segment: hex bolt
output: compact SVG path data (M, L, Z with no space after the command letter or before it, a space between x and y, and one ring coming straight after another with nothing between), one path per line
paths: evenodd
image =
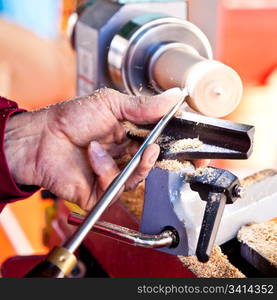
M243 195L245 191L244 187L240 185L235 185L232 192L233 196L236 197L241 198Z

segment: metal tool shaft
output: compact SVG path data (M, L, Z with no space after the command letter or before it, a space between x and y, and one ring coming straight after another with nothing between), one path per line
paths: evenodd
M93 209L88 215L82 224L71 238L67 241L63 247L67 249L72 253L79 247L83 240L113 200L120 191L128 179L137 167L142 157L143 153L147 146L154 143L160 135L168 123L183 103L188 95L187 90L183 90L183 94L181 99L177 103L157 124L145 140L139 149L131 160L121 173L116 177L102 196L99 201Z

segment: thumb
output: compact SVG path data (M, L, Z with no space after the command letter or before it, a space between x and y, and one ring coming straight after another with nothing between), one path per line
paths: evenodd
M119 170L115 162L108 152L104 150L104 148L98 142L94 141L92 141L89 146L88 152L89 154L89 158L91 166L94 172L97 176L97 179L99 187L102 192L106 190L109 185L119 173Z
M121 118L138 124L143 124L152 123L157 121L167 113L183 96L183 91L178 88L173 88L159 95L155 96L139 96L119 97L119 103L121 115Z

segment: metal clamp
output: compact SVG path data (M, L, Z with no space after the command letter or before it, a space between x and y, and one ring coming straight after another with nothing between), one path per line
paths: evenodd
M230 172L226 170L209 167L198 173L188 176L188 181L190 184L191 189L198 192L202 200L207 201L199 237L196 250L196 255L199 261L203 262L207 262L211 253L219 227L225 206L225 204L232 204L241 196L242 190L238 178Z

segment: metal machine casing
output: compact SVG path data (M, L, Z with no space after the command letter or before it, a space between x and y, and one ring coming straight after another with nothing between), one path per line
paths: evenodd
M79 20L75 29L75 45L77 52L78 96L87 95L100 88L107 87L116 89L124 93L135 95L155 95L172 88L188 89L189 96L186 101L189 107L195 111L208 116L221 117L228 115L236 108L240 101L243 88L239 75L231 68L213 59L212 49L209 41L203 32L191 22L187 21L188 11L187 1L123 1L100 0L87 2L84 8L79 10Z
M107 63L107 59L110 43L115 34L119 31L121 27L132 19L144 13L159 13L182 19L187 19L187 1L125 1L97 0L83 11L76 26L76 37L75 44L77 52L78 67L77 71L78 77L78 88L77 92L79 96L89 94L98 88L107 87L114 87L108 73Z

